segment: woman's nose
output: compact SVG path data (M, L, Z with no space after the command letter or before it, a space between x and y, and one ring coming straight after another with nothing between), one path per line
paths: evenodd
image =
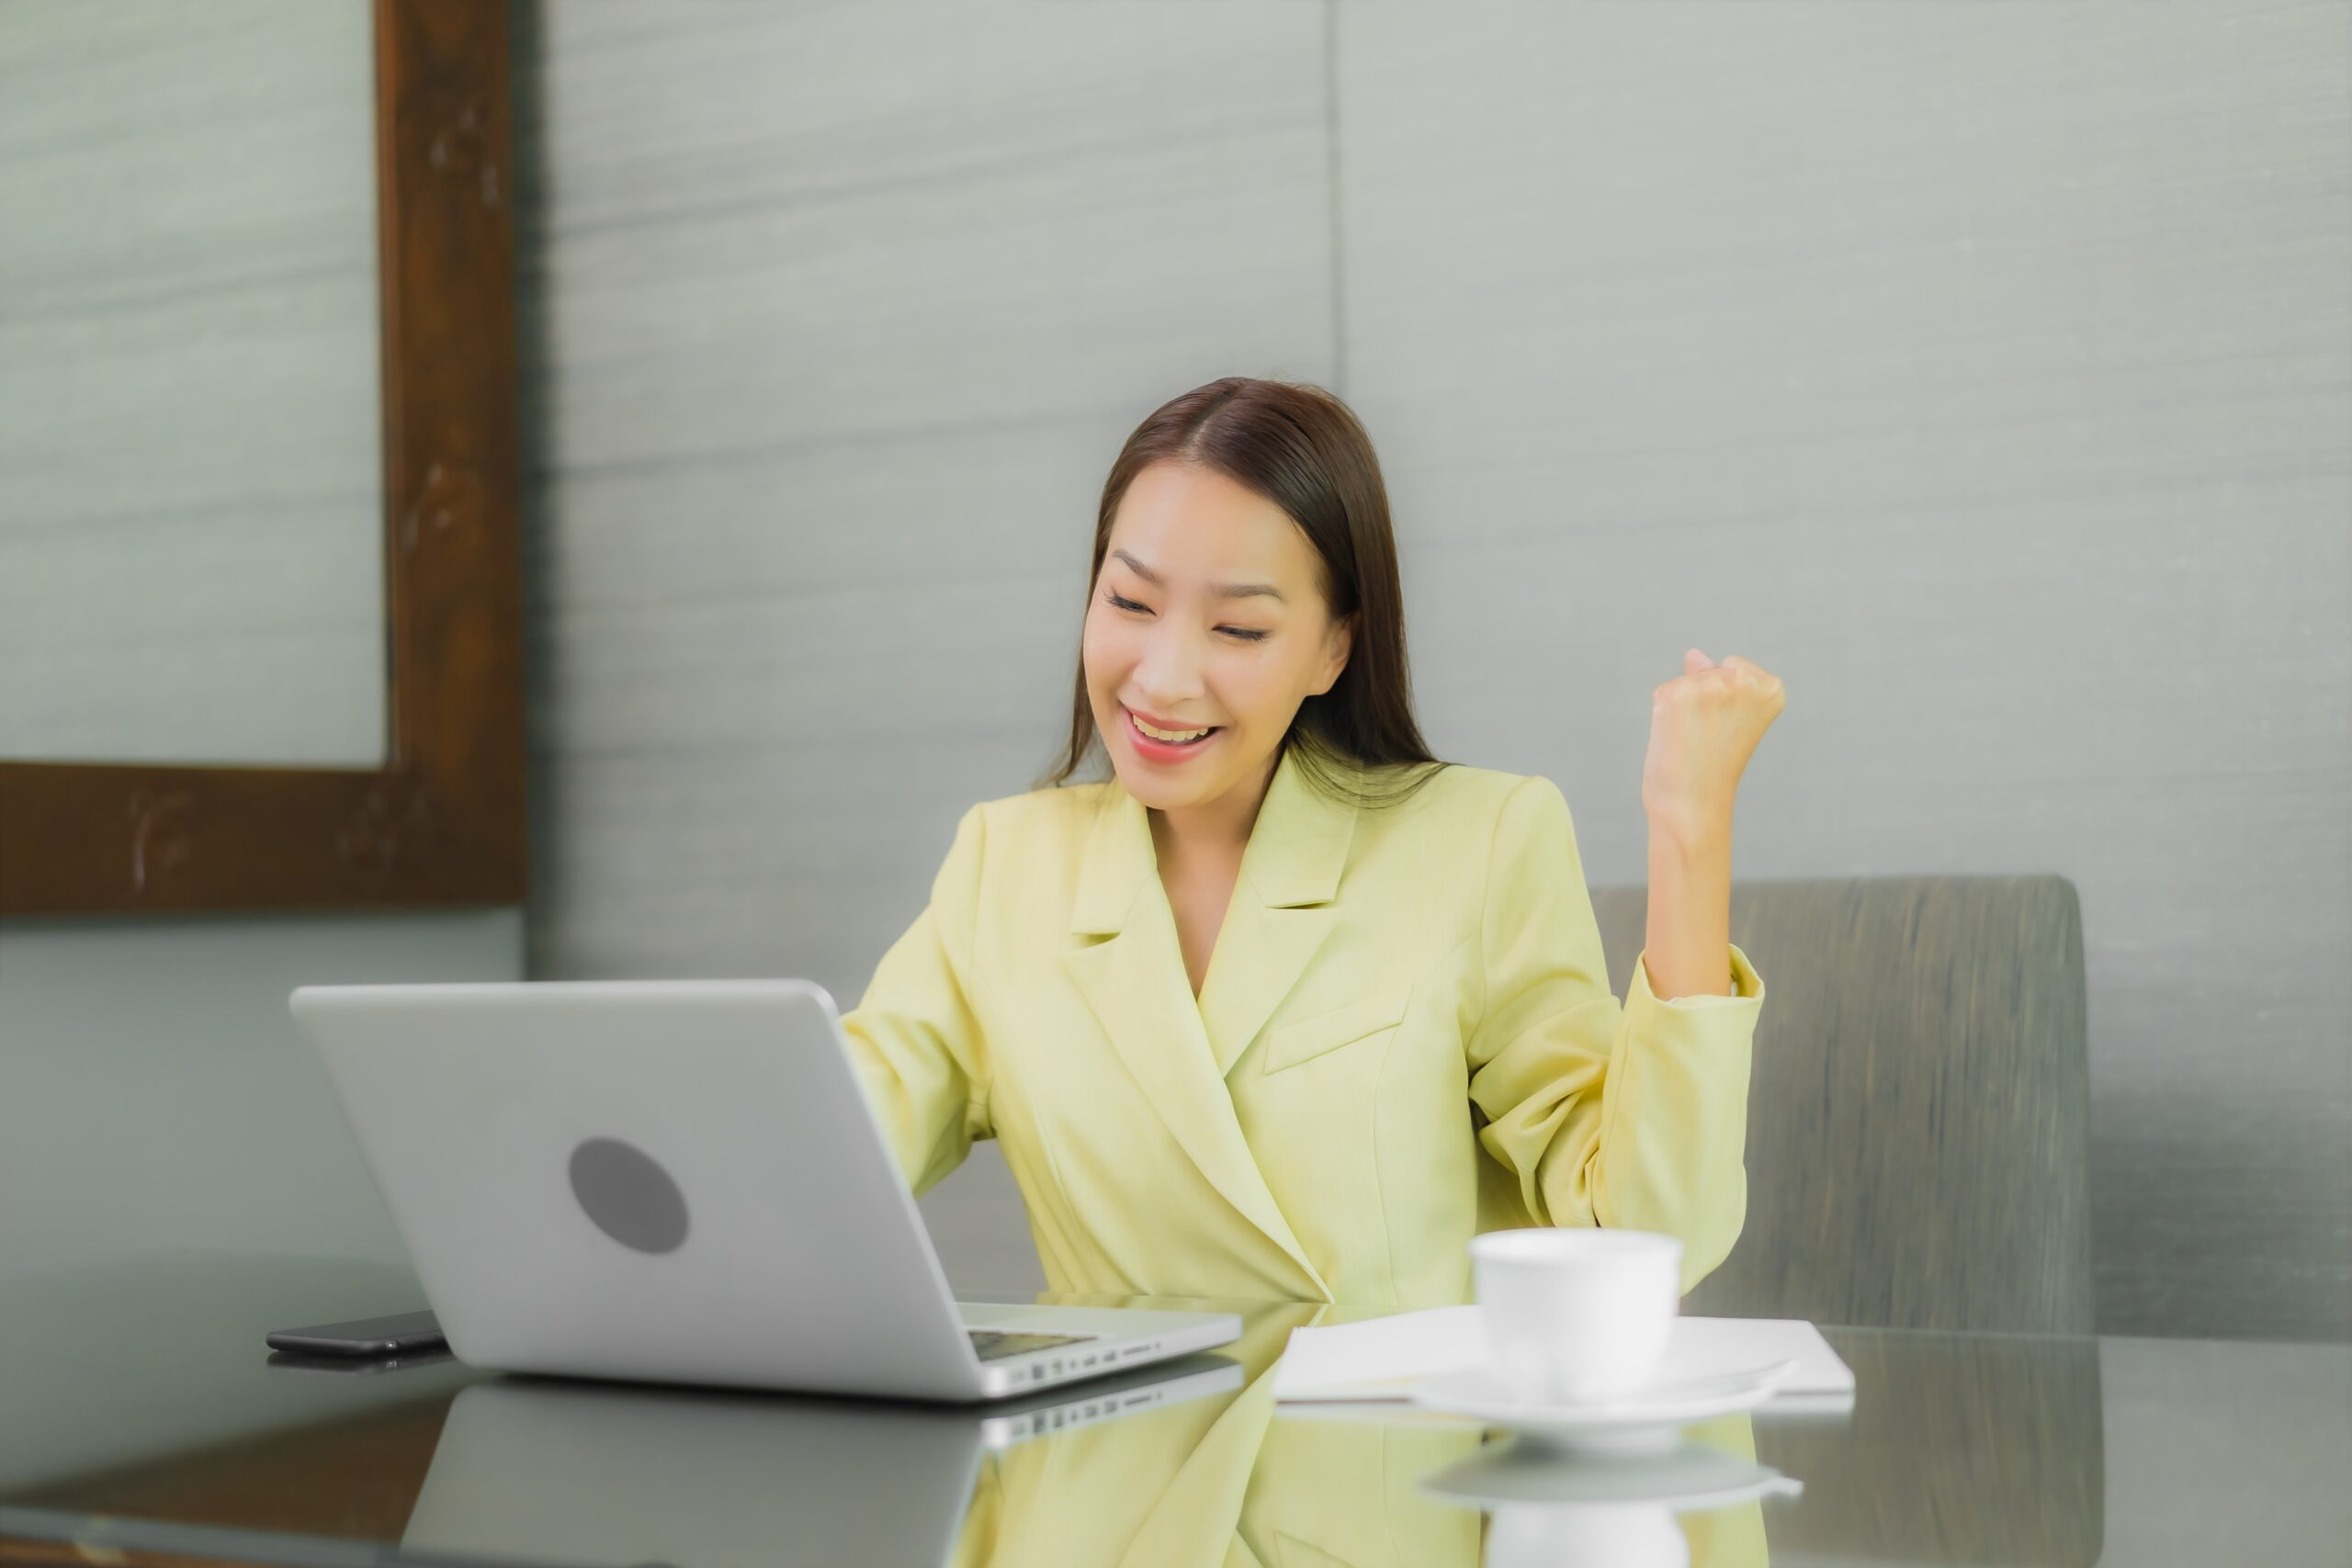
M1199 653L1193 638L1185 628L1171 620L1163 620L1147 631L1144 649L1136 666L1136 682L1148 700L1162 705L1162 711L1196 694L1200 689Z

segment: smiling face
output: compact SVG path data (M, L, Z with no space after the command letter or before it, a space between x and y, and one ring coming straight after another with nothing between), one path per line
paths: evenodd
M1305 698L1328 691L1344 669L1351 641L1347 625L1333 620L1318 586L1319 559L1301 528L1271 501L1215 470L1186 463L1158 461L1136 476L1119 503L1084 624L1082 658L1093 717L1122 785L1145 806L1165 811L1208 805L1244 790L1252 809L1272 773L1274 752ZM1187 739L1161 741L1143 732L1136 721Z

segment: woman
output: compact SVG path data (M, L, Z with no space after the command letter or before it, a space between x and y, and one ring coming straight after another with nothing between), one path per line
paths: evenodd
M1747 1064L1763 986L1728 934L1730 826L1736 779L1783 701L1781 682L1746 660L1686 654L1684 672L1657 688L1642 793L1650 826L1648 938L1622 1010L1611 990L1565 798L1550 781L1432 760L1410 710L1400 590L1385 494L1368 437L1343 403L1314 387L1229 378L1176 398L1140 424L1114 462L1101 502L1069 744L1045 786L965 813L923 912L888 952L845 1025L865 1086L910 1183L920 1193L960 1163L975 1138L996 1136L1022 1191L1046 1280L1055 1291L1295 1299L1409 1307L1469 1300L1468 1238L1505 1224L1595 1224L1670 1232L1685 1242L1685 1289L1725 1256L1743 1222ZM1067 785L1098 738L1114 776Z

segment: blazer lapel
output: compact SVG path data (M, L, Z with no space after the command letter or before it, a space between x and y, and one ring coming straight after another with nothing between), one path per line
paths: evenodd
M1109 938L1067 953L1062 960L1148 1100L1202 1173L1233 1206L1299 1266L1319 1295L1329 1291L1274 1201L1242 1132L1222 1077L1321 945L1334 915L1329 908L1290 908L1331 897L1352 829L1353 807L1332 807L1312 795L1285 753L1261 806L1200 999L1192 993L1144 807L1113 779L1090 830L1069 925L1074 934Z
M1240 874L1204 979L1199 1005L1218 1073L1227 1075L1319 951L1337 921L1336 896L1353 836L1357 809L1351 803L1334 801L1312 789L1287 750L1272 778L1241 863Z

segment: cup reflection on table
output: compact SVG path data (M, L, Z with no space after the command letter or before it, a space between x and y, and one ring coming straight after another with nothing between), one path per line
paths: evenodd
M1483 1562L1488 1568L1555 1568L1580 1564L1622 1568L1766 1568L1769 1559L1760 1510L1765 1499L1801 1495L1803 1483L1755 1459L1753 1427L1742 1412L1668 1432L1661 1443L1601 1450L1518 1438L1490 1441L1471 1456L1424 1479L1424 1493L1457 1506L1475 1506L1487 1515Z
M1664 1504L1519 1504L1500 1506L1494 1510L1487 1541L1485 1568L1563 1568L1574 1564L1606 1564L1610 1568L1690 1568L1690 1553L1683 1530L1672 1509Z

